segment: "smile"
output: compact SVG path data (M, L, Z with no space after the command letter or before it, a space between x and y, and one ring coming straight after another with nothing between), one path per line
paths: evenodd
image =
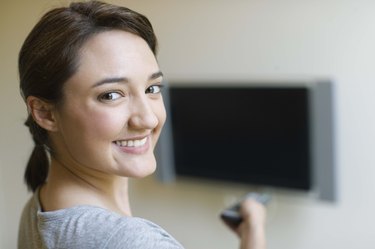
M117 146L124 147L140 147L146 144L147 140L147 137L144 138L139 140L119 140L114 142Z

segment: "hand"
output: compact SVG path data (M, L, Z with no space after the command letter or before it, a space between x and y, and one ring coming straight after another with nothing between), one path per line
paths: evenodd
M240 213L243 220L237 227L235 227L227 223L228 226L238 235L241 240L241 249L265 249L266 247L265 231L266 213L266 209L262 204L251 198L249 198L244 200L241 204L240 209Z
M253 199L249 198L244 200L241 204L240 211L241 216L243 219L243 221L237 229L236 229L239 236L241 237L242 232L245 232L245 230L256 229L264 229L266 220L266 211L265 206Z

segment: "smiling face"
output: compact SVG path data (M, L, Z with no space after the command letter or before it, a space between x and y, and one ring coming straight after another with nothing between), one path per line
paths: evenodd
M79 170L99 172L107 174L134 177L144 177L155 171L156 163L153 151L166 117L165 109L160 91L161 87L162 75L154 55L143 39L130 33L122 31L106 31L96 35L85 43L79 56L79 67L77 72L65 83L63 91L64 97L62 105L57 107L54 112L57 126L56 131L49 133L55 151L54 156L58 161L66 166Z

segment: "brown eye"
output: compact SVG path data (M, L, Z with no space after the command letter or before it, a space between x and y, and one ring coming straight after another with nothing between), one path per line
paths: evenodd
M99 96L99 99L105 101L113 101L118 99L122 97L123 95L117 92L109 92L105 93Z
M146 93L156 94L161 92L162 86L163 85L153 85L151 86L146 89Z

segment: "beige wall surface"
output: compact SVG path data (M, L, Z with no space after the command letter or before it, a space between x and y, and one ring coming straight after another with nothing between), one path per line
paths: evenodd
M375 76L374 72L375 58L375 2L370 0L283 0L248 0L226 1L222 0L188 1L161 0L157 1L118 0L112 2L128 6L145 14L151 19L160 40L160 64L169 81L220 80L235 80L313 78L329 78L335 81L335 116L337 172L339 199L336 203L328 203L317 200L311 195L286 191L272 190L273 200L269 207L269 217L267 225L268 249L286 248L291 249L374 248L375 242L373 227L375 200L370 196L375 188L375 116L373 110L375 103ZM27 113L18 92L17 55L24 38L41 15L52 6L59 6L68 2L59 0L1 0L0 5L0 117L0 248L15 248L19 216L22 208L29 195L23 183L23 171L32 146L31 140L23 124ZM211 182L185 181L165 185L150 177L143 180L132 180L131 193L134 214L156 221L189 248L202 249L210 248L223 249L238 247L238 240L218 220L218 213L229 202L251 189L246 186L219 184Z

